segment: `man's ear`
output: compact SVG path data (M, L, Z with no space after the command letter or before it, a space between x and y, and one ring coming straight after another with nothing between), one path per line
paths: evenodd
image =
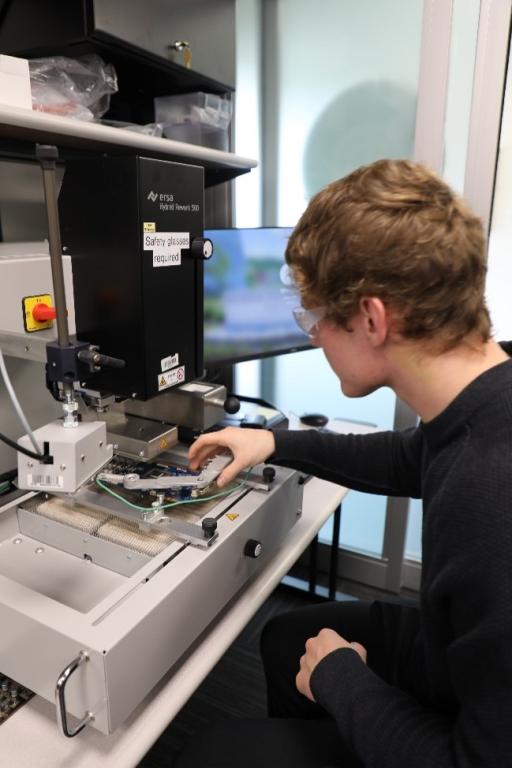
M384 343L387 339L391 329L391 315L385 304L378 297L362 297L359 303L359 307L364 330L370 343L376 347Z

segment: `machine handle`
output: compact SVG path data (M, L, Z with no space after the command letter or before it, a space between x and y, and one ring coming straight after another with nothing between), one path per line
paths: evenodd
M115 368L124 368L126 364L124 360L106 355L100 353L98 347L94 345L89 345L89 347L78 352L77 356L80 361L89 365L92 371L98 371L103 366Z
M102 354L99 355L99 360L96 365L111 367L114 368L125 368L126 364L125 360Z
M57 681L55 691L55 696L58 726L64 735L70 738L76 736L89 723L95 719L93 713L87 711L74 729L70 730L68 726L65 699L65 687L67 682L74 671L82 664L89 661L89 655L84 651L80 651L78 656L63 670Z

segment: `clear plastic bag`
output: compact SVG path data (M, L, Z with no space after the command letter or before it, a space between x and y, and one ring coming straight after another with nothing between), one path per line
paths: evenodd
M150 123L143 125L126 122L107 119L98 119L96 122L109 127L121 128L146 135L156 137L162 137L163 127L160 123Z
M110 64L106 64L99 56L93 54L76 59L60 56L30 60L29 65L32 95L32 105L33 109L83 120L91 121L102 116L109 108L110 96L118 90L117 77L114 67Z

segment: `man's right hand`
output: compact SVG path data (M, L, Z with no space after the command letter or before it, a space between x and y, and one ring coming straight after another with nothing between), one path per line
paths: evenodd
M223 471L217 479L217 486L223 487L230 483L243 470L265 461L275 450L275 443L273 433L267 430L229 427L222 430L202 435L191 445L188 456L190 469L197 470L210 458L225 449L229 449L233 455L233 460Z

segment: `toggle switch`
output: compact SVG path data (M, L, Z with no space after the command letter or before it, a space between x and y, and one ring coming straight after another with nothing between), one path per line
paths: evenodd
M35 321L40 323L56 319L56 308L52 306L48 305L44 303L39 303L34 306L32 311L32 315Z
M51 328L56 317L56 310L52 303L52 297L48 294L27 296L22 299L23 320L25 331L29 333Z

